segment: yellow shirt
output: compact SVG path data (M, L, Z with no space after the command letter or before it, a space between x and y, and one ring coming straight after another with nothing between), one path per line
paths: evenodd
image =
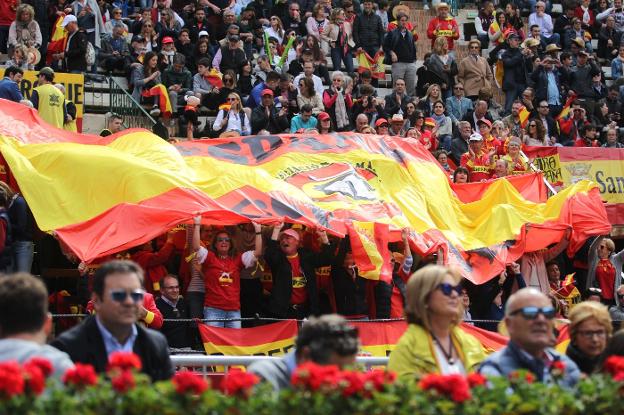
M41 118L50 124L58 128L63 129L64 125L64 102L65 98L62 92L61 92L51 84L44 84L46 85L41 85L35 88L38 94L38 111Z

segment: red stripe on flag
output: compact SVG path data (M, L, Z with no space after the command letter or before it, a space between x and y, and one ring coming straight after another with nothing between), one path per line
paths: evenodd
M203 342L210 342L216 345L245 347L271 343L276 341L289 339L297 336L298 328L296 320L287 320L258 327L237 329L214 327L203 324L198 324Z

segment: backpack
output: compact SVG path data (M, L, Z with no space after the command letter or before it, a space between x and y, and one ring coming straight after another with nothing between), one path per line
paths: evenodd
M87 66L89 67L94 65L96 60L96 54L95 49L91 43L87 41L87 47L85 57Z

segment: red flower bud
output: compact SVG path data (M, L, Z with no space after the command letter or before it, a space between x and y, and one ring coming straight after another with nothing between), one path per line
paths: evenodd
M142 367L142 364L139 356L133 353L121 352L115 352L109 356L109 361L107 369L107 372L116 369L123 371L129 370L133 370L140 371Z
M35 364L27 364L23 366L23 367L27 390L34 395L40 395L44 391L45 387L45 377L43 372L40 367Z
M47 359L38 357L34 357L32 358L26 362L24 366L30 365L34 365L38 367L46 378L50 376L51 375L53 371L53 367L51 362Z
M0 399L9 399L16 395L20 395L24 393L25 383L20 366L16 361L8 361L0 363Z
M63 377L63 382L67 385L71 385L80 389L88 386L92 386L97 384L98 380L97 375L92 365L86 364L76 363L75 367L67 370Z
M123 394L134 388L136 384L135 379L133 373L129 370L122 370L111 379L111 384L114 390L118 392Z
M237 369L231 369L225 376L222 382L222 389L226 395L241 395L248 396L251 392L252 388L259 382L259 378L254 374Z

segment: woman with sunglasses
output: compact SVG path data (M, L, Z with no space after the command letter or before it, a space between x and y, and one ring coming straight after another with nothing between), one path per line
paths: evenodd
M348 73L353 73L354 71L352 50L355 46L352 36L352 28L350 23L346 21L346 16L345 11L341 8L336 8L332 10L329 21L330 23L325 27L321 37L323 41L329 43L330 49L330 54L334 71L341 70L341 62L343 62Z
M281 44L283 43L285 35L285 31L281 19L277 16L270 16L270 23L269 27L265 27L264 30L267 35L267 38L273 37L273 38L277 39L278 43Z
M229 104L228 98L231 93L239 93L237 88L236 77L235 71L229 69L224 72L222 78L222 84L223 84L221 88L214 88L212 91L212 107L216 109L220 106L225 104Z
M233 92L228 95L227 102L229 108L220 109L214 122L213 126L213 130L217 132L220 137L245 136L250 134L251 130L249 118L243 109L240 97L237 93Z
M234 245L230 234L226 230L217 232L213 240L211 250L201 247L200 232L201 216L196 216L194 220L193 249L196 254L197 263L201 265L204 277L206 293L204 301L204 318L210 320L226 320L224 321L208 321L207 324L216 327L241 328L240 313L240 274L241 270L255 265L262 254L262 241L261 226L254 222L255 238L255 249L239 254L235 253Z
M609 312L606 306L596 302L587 301L576 305L572 309L569 315L570 322L569 326L570 336L570 342L566 350L566 355L572 359L583 373L591 375L597 367L598 362L612 334L613 329L612 322Z
M546 146L548 145L546 137L546 133L541 119L536 118L532 118L527 125L527 131L523 139L524 144L528 146Z
M602 302L610 306L614 305L621 306L620 301L615 294L618 290L621 284L621 278L618 277L622 271L624 263L624 250L615 254L615 244L612 239L600 236L592 242L589 248L588 255L588 261L589 265L586 285L585 289L587 290L592 287L597 287L601 289L601 294Z
M431 373L450 374L464 374L474 371L476 366L486 357L479 341L458 327L463 315L461 276L457 271L438 265L428 265L412 275L407 284L405 313L408 327L390 356L388 370L396 372L399 376L411 378L415 376Z
M153 51L158 49L158 34L154 28L154 25L152 21L145 21L142 25L139 33L146 41L146 47L147 51Z
M524 156L520 152L522 144L518 137L511 137L508 142L507 147L507 154L501 158L506 160L509 166L509 169L512 175L525 174L529 172L529 160Z
M317 94L315 89L313 80L306 77L302 77L299 81L299 92L297 95L297 103L299 108L300 108L307 104L311 106L312 108L313 115L317 115L325 110L321 96Z
M162 44L163 39L168 36L176 40L181 29L181 25L175 17L173 10L169 8L165 8L160 11L160 20L156 24L155 29L159 34L159 44L163 45Z

